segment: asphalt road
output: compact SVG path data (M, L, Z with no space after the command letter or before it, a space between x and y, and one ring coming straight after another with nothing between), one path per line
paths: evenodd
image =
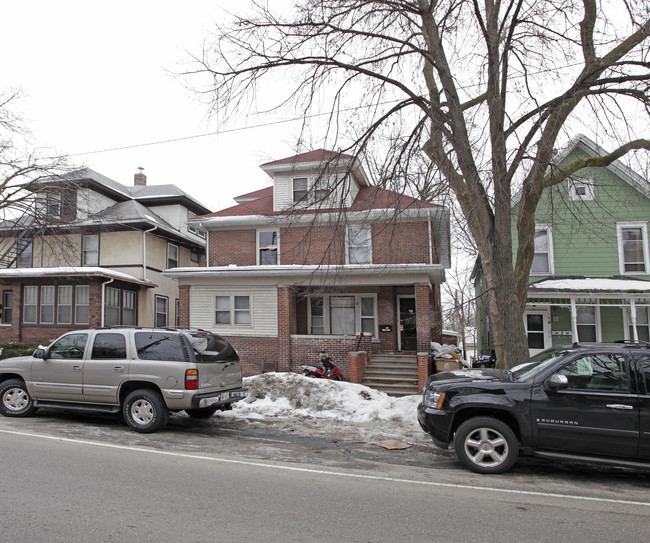
M623 542L647 541L650 534L650 481L648 473L524 461L511 473L496 477L479 476L459 468L451 454L423 450L387 451L373 444L338 442L247 427L222 428L205 421L175 420L165 432L151 435L134 434L116 419L46 415L29 419L0 419L0 531L5 541L55 542L122 541L325 541L358 542L409 541L594 541Z

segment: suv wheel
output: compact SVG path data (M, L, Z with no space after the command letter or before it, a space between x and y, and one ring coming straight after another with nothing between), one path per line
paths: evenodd
M505 472L513 466L517 459L519 451L519 444L515 435L508 425L497 419L490 417L476 417L467 420L459 426L455 438L455 448L456 454L461 463L471 470L483 474L493 474Z
M26 417L31 415L36 412L38 408L33 405L33 401L29 394L23 381L19 379L10 379L0 384L0 413L5 416L12 417Z
M191 409L185 409L186 414L193 418L200 419L205 419L210 417L220 408L217 406L210 406L210 407Z
M150 433L155 432L163 428L167 423L169 416L169 411L163 399L159 393L153 390L141 389L129 393L124 402L123 407L123 416L126 422L133 430L143 433Z

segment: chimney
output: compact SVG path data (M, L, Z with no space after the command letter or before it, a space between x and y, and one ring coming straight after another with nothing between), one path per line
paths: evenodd
M138 167L139 172L135 174L134 175L134 185L137 186L146 186L146 182L147 178L145 174L142 172L144 172L144 168L142 167Z

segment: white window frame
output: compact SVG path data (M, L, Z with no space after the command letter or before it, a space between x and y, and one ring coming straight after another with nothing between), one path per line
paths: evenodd
M82 237L82 266L99 266L99 249L100 239L99 234L83 234ZM88 249L87 244L90 239L96 240L96 247Z
M168 326L169 320L169 298L166 296L156 295L154 303L154 323L155 327L164 327ZM164 311L159 311L159 301L164 301ZM160 316L164 315L164 324L159 323L159 314Z
M595 199L594 182L594 178L579 178L581 179L573 178L568 178L568 185L569 199L572 201L591 201ZM584 189L584 195L579 194L580 189Z
M42 285L40 289L40 297L39 312L40 318L39 322L42 324L54 324L56 315L55 316L56 287L52 285ZM44 320L44 310L51 307L51 320Z
M23 322L27 324L34 324L38 323L38 309L39 287L37 286L28 285L24 287L23 298ZM34 320L27 320L27 308L33 308Z
M137 325L137 292L130 290L123 290L122 295L122 324L127 325ZM132 316L132 322L126 322L125 316L128 315Z
M206 233L205 231L194 227L190 225L192 224L188 222L187 225L187 231L195 235L204 239L206 238ZM193 212L188 209L187 212L187 217L188 221L192 218L197 216L197 214Z
M249 293L229 293L227 294L215 294L213 297L213 313L214 322L216 327L227 327L232 328L253 327L253 296ZM223 313L229 313L229 323L217 322L216 315L217 310ZM248 308L242 309L236 307L236 298L248 298ZM227 309L224 307L217 309L217 298L221 298L228 299L229 304ZM248 322L237 322L242 314L248 313Z
M372 248L372 226L369 224L358 224L354 225L348 225L346 229L346 264L372 264L373 259ZM352 262L350 256L351 249L352 250L361 248L368 254L368 260L361 262ZM352 237L351 233L352 229L358 229L359 233L354 236L357 243L352 244L351 237ZM359 238L361 231L367 232L367 235L364 234L363 239Z
M624 316L624 335L625 339L630 340L634 340L634 335L629 333L632 326L631 312L632 308L627 306L623 312ZM649 319L650 317L650 307L643 305L635 305L635 311L637 312L645 310L648 314ZM649 335L650 333L650 322L648 325L644 324L639 324L637 320L636 325L638 334L638 327L649 327Z
M74 305L75 307L75 324L89 324L90 316L90 287L87 285L77 285L75 289L75 301ZM78 314L81 307L87 307L87 312L88 318L85 320L79 320ZM80 293L84 292L84 294ZM83 302L82 304L80 300Z
M553 240L552 229L551 225L545 224L537 224L535 227L535 234L540 231L546 231L547 236L548 252L547 250L548 260L548 271L544 272L533 271L532 264L531 265L530 276L547 276L554 275L554 263Z
M178 245L169 243L167 245L167 269L175 268L179 267L180 259L180 249ZM171 254L175 250L176 254L174 259ZM175 262L175 265L171 265L171 264Z
M70 285L58 285L58 293L56 303L56 308L57 324L72 324L73 294L73 287ZM67 308L69 317L66 320L61 318L61 310Z
M309 203L309 188L310 184L309 177L305 176L299 177L293 177L291 181L291 201L293 205L304 205ZM305 189L296 190L295 186L297 181L305 181ZM296 193L303 193L304 191L304 196L296 200Z
M378 302L376 293L350 293L340 292L342 293L322 294L316 294L308 296L308 333L311 335L331 335L330 310L330 298L334 297L345 296L354 297L355 313L355 334L361 333L362 328L361 323L362 319L361 312L361 298L373 298L374 324L373 338L378 338ZM319 334L312 331L312 298L323 298L323 324L324 334Z
M256 245L257 265L280 265L280 234L279 230L275 229L258 229L256 232ZM277 244L275 245L276 257L276 264L262 264L260 250L261 252L260 235L263 233L273 233L274 231L276 234Z
M121 289L112 287L106 287L105 292L105 323L107 326L114 325L121 325L122 321L122 293ZM109 309L111 309L113 313L117 315L117 320L114 322L109 320ZM116 303L109 303L110 302L118 302Z
M61 218L62 210L62 196L60 192L47 191L45 200L46 216L50 217Z
M578 321L578 315L577 310L581 307L591 307L594 311L595 321L593 325L595 328L595 334L596 342L602 342L601 324L600 311L600 306L592 306L576 304L576 331L579 326L592 326L588 323L582 323ZM584 340L580 340L579 335L577 341L586 341Z
M620 275L646 275L650 274L650 260L648 240L648 222L616 222L617 231L617 235L619 262ZM625 271L624 249L623 238L623 231L628 229L640 229L642 234L642 242L644 270L636 271Z

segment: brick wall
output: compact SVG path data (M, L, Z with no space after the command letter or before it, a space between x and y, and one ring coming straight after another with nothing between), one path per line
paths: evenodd
M380 329L379 333L380 345L372 345L378 350L389 352L397 350L397 337L398 331L397 314L395 289L389 286L379 287L377 300L378 306L378 325ZM384 325L391 325L391 332L382 332L380 327Z
M429 252L429 231L427 222L421 222L399 223L390 222L386 223L375 223L372 227L372 239L373 263L380 264L421 263L429 263L430 259Z
M233 264L241 266L252 266L256 265L256 232L253 228L252 230L237 230L209 232L209 266L225 266Z
M431 291L428 285L416 284L415 289L416 315L417 325L417 351L430 352L430 343L432 338L431 331Z
M344 227L330 226L315 226L293 227L280 230L280 260L283 265L339 265L345 263L345 244Z
M190 286L180 286L179 289L179 324L181 328L190 328Z

